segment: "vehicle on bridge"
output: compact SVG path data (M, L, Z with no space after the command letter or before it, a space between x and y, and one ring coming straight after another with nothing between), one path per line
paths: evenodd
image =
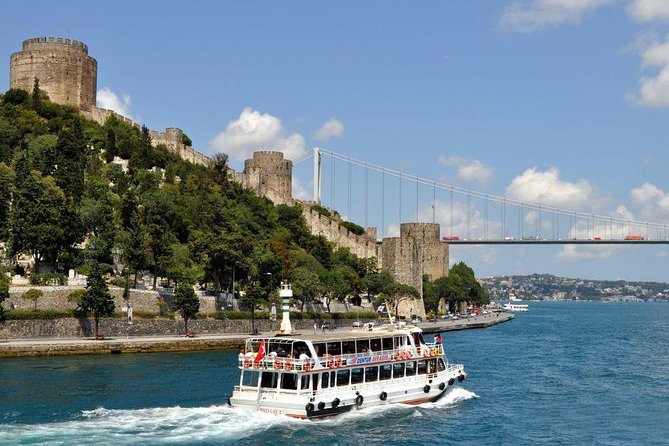
M442 239L442 240L447 241L456 241L460 240L460 237L458 236L444 236Z
M643 236L639 235L627 235L625 238L625 240L629 241L640 240L645 240L645 238Z

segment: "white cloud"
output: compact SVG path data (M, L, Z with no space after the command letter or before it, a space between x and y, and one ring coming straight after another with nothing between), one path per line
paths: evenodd
M665 192L658 187L650 183L646 182L641 186L635 188L630 191L630 196L632 203L640 208L640 219L648 221L665 221L669 216L669 192Z
M669 106L669 36L667 36L664 42L659 42L655 41L645 48L641 53L642 67L659 67L659 72L653 77L645 77L641 79L638 93L627 93L627 99L632 103L643 106L658 107Z
M594 188L588 181L583 179L576 182L568 182L560 179L558 169L553 167L546 171L540 171L535 167L526 170L522 175L516 177L506 189L506 197L529 203L554 206L567 209L590 209L598 207L602 201Z
M299 200L307 201L313 199L312 193L307 190L301 183L300 179L296 176L293 176L292 181L292 197ZM309 182L313 184L313 180Z
M210 143L211 150L228 154L231 159L241 161L251 158L254 151L270 150L283 152L286 158L293 160L305 155L305 139L298 133L287 135L280 119L269 114L259 112L247 106L241 113L238 119L229 123L224 131L215 136Z
M132 119L130 113L131 99L129 94L123 94L121 98L109 88L105 87L97 91L97 107L112 110L121 115L130 119Z
M489 167L484 165L478 160L471 160L465 159L457 155L447 156L449 155L442 155L438 157L439 163L443 165L457 167L457 177L461 180L467 182L472 182L476 181L480 183L487 183L492 176L492 169Z
M666 0L632 0L627 8L629 12L636 20L644 22L658 20L669 20L669 2Z
M338 119L333 117L322 125L320 129L314 135L316 139L321 140L325 140L329 139L333 137L337 137L341 136L344 130L344 126Z
M502 15L500 22L503 27L510 30L524 32L531 32L551 26L567 22L576 22L580 21L584 14L606 4L614 2L611 0L533 0L531 1L516 1L506 8Z

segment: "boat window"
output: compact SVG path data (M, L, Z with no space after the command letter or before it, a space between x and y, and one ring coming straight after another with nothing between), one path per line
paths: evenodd
M405 345L404 341L404 337L396 337L395 340L395 348L397 348Z
M446 369L445 364L442 358L439 358L438 361L438 370L440 371L444 371Z
M411 361L406 363L405 370L406 376L414 376L416 373L416 363L415 361Z
M396 363L394 364L393 365L393 377L396 378L400 378L404 377L404 370L405 368L404 363Z
M326 352L326 348L324 343L316 343L315 345L314 343L314 348L319 358L325 356Z
M301 376L301 384L300 389L305 390L311 389L310 388L310 375L306 374Z
M382 339L383 345L383 350L393 350L393 338L384 338Z
M392 376L392 365L390 364L385 364L381 366L380 367L380 380L386 380L391 378Z
M378 380L378 366L371 366L365 368L365 382L373 382Z
M351 384L358 384L363 382L364 376L364 368L353 368L351 371Z
M342 344L342 354L354 354L356 350L355 349L355 341L343 341Z
M361 354L362 353L368 353L369 349L369 342L368 338L363 340L358 340L356 343L356 348L357 353Z
M436 365L436 359L431 359L429 360L428 361L428 373L435 373L437 372Z
M349 385L350 374L350 370L348 369L341 369L336 372L337 378L336 377L337 386L345 386Z
M317 373L313 373L315 374L312 374L313 389L314 393L315 394L318 389L319 385L319 374Z
M330 371L330 387L335 387L335 384L336 372L332 371L331 373Z
M262 372L261 379L261 387L266 388L276 388L278 383L278 373L274 372Z
M381 349L381 339L371 339L370 342L370 351L380 351Z
M416 347L420 346L420 333L412 333L413 338L413 342Z
M341 355L341 343L339 342L329 342L331 343L327 343L327 353L331 355L336 356Z
M322 377L321 382L321 388L323 388L324 389L329 387L329 377L330 373L329 372L325 372L320 376Z
M419 360L418 363L418 374L425 374L427 371L427 364L425 360Z
M282 374L281 383L281 389L293 390L297 390L297 376L296 374L288 373L284 373Z
M248 386L257 387L258 383L259 375L259 373L254 371L244 371L242 375L242 386Z
M300 354L304 352L305 353L310 357L311 357L311 353L305 341L298 341L293 344L293 356L291 357L298 358Z

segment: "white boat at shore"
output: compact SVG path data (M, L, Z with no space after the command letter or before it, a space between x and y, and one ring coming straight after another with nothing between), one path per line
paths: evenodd
M505 303L502 308L506 311L517 312L528 312L530 307L526 304L517 304Z
M416 404L437 400L453 388L456 381L462 382L467 377L462 364L448 364L442 343L426 342L419 327L393 324L378 326L366 323L362 329L298 335L281 332L274 336L258 336L247 339L245 353L239 355L240 380L228 402L231 407L301 418L315 419L336 415L356 409L397 403Z

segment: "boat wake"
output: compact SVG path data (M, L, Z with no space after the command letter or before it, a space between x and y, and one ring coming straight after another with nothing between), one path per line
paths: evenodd
M462 388L455 388L439 401L415 406L392 404L353 411L343 415L315 422L274 415L235 409L225 406L187 408L175 407L128 410L117 410L101 408L82 412L77 418L62 422L29 425L23 424L0 424L0 444L45 445L90 444L93 438L96 446L115 445L166 444L237 444L243 441L253 445L268 432L281 433L289 437L300 436L300 431L309 432L315 423L324 432L345 420L373 423L375 418L383 414L412 412L419 417L423 410L456 406L463 401L477 397L474 393Z

